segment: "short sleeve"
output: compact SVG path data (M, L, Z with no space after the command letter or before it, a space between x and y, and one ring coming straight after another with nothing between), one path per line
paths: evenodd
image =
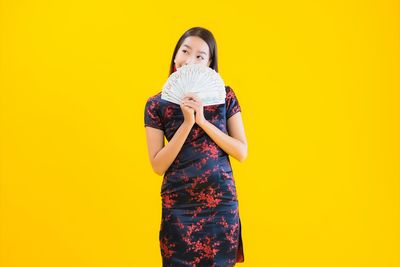
M232 116L238 112L242 111L241 110L238 100L232 88L228 86L226 88L226 119L230 118Z
M164 130L160 112L160 103L154 98L156 97L150 97L147 101L145 106L144 115L144 126L148 126L162 130Z

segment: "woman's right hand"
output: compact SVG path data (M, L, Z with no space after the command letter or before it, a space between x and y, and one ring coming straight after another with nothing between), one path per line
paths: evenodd
M180 105L182 112L184 116L184 122L187 123L192 126L195 124L195 118L194 109L189 107L182 103Z

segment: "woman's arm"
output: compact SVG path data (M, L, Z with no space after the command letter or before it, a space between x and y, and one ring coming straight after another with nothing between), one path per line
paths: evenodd
M159 175L163 175L175 159L182 147L193 125L189 125L191 123L183 122L174 135L170 141L164 147L164 133L162 130L150 127L146 127L146 132L148 151L150 161L153 169L155 173Z
M183 105L190 107L195 110L195 121L209 136L217 145L227 153L242 163L246 159L247 155L247 142L246 138L242 119L240 111L231 116L227 121L227 126L228 134L224 133L218 128L204 118L203 107L199 97L193 93L189 93L183 100Z
M238 112L227 120L227 126L228 134L223 132L213 124L206 120L198 124L218 146L222 149L227 153L242 163L246 159L247 155L247 142L241 115L242 113Z
M146 134L149 158L153 169L158 175L163 175L173 162L181 149L191 130L195 122L194 114L194 110L192 108L185 106L181 103L180 107L182 111L184 118L183 122L173 136L166 146L164 146L164 133L162 130L151 127L146 127Z

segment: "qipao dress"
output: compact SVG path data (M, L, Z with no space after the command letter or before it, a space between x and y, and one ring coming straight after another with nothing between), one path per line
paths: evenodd
M219 147L198 125L194 124L178 155L164 174L161 189L162 214L159 235L160 250L164 267L229 267L244 261L243 246L236 188L230 161L228 154ZM145 106L144 119L145 126L161 129L169 142L185 119L179 105L162 99L161 92L148 98ZM227 120L242 109L232 88L225 85L226 95L225 104L213 105L204 107L204 117L223 132L227 133Z

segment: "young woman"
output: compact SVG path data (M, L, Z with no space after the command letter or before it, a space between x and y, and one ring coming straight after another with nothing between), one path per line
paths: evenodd
M174 267L188 266L193 267L229 267L244 261L243 247L237 195L229 155L241 162L247 157L247 143L241 115L241 108L232 88L226 85L226 100L224 104L203 107L201 102L196 94L188 94L179 105L161 99L161 92L149 98L145 106L144 118L149 158L153 169L158 175L164 175L161 188L162 208L162 217L159 238L163 266ZM217 47L213 34L205 28L195 27L186 31L177 42L172 58L169 75L185 64L200 64L208 66L218 72ZM169 142L164 145L164 136Z

